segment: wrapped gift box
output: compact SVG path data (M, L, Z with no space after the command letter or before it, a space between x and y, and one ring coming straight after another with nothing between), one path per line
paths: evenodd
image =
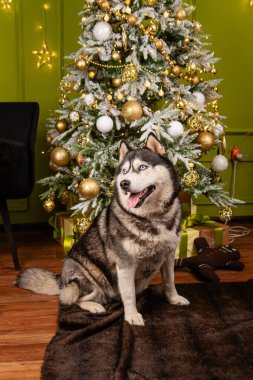
M197 214L193 214L184 219L182 224L183 228L183 231L179 245L176 251L176 258L181 258L193 256L197 254L194 244L195 238L200 237L206 238L207 241L210 247L217 247L221 245L225 245L229 244L229 226L210 220L208 216L204 216Z
M181 237L180 242L175 254L175 258L182 258L197 255L196 249L194 245L194 240L199 237L199 231L193 228L188 228L182 233Z
M213 226L207 225L201 225L193 226L192 228L199 231L199 236L205 238L207 241L210 247L217 247L223 245L228 245L229 243L229 226L220 223L214 222Z

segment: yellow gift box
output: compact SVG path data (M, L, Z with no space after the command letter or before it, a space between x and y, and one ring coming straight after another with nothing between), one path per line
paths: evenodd
M197 253L194 243L194 240L199 237L199 231L193 228L188 228L182 233L181 237L180 242L175 254L175 258L181 258L190 257L198 254Z

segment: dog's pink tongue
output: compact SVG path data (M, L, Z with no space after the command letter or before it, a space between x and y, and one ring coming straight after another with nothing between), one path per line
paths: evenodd
M129 209L130 208L134 208L137 204L139 200L143 194L144 193L143 191L135 194L131 194L128 199L127 201Z

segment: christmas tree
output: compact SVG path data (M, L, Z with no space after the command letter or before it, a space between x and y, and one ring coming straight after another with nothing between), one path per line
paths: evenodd
M65 68L67 73L62 79L60 86L61 90L60 106L47 123L47 141L50 145L50 168L55 172L52 176L42 179L41 183L49 188L41 195L44 202L44 209L52 212L56 196L63 204L68 198L70 193L75 193L78 197L77 203L72 209L73 213L81 217L88 213L91 220L111 201L114 186L113 175L118 163L118 153L120 142L123 138L134 146L144 146L149 133L153 132L166 148L169 158L176 167L183 189L194 197L204 194L215 204L222 207L220 216L227 222L231 216L231 206L238 201L230 198L223 188L223 184L219 173L227 168L228 162L224 155L218 153L212 160L211 167L204 166L200 158L212 149L225 151L224 117L219 114L218 105L219 96L217 87L220 81L211 77L216 74L215 64L218 60L208 49L208 37L201 32L201 25L192 18L193 7L178 0L86 0L81 15L82 33L79 39L80 49L68 57L71 61Z

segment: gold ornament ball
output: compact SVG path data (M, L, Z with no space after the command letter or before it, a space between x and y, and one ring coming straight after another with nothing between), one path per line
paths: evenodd
M55 205L54 201L50 199L46 199L43 204L43 207L46 212L48 212L48 213L53 211L55 207Z
M192 80L192 84L196 85L199 84L200 80L201 79L197 76L199 75L195 75L193 76L191 82Z
M155 46L157 50L162 50L163 48L163 41L161 40L156 40L155 42Z
M53 139L51 135L49 134L48 133L46 137L46 141L48 144L52 144L51 143Z
M50 155L50 156L52 163L58 166L67 166L70 160L70 155L67 149L66 149L62 147L57 147L53 149Z
M177 106L175 107L182 110L185 109L186 105L185 101L182 99L178 99L175 104Z
M141 118L143 113L143 109L141 104L137 101L133 100L130 100L125 103L122 108L122 115L127 121L132 122L137 120Z
M76 161L79 166L83 164L84 162L84 157L82 153L80 152L78 153L77 154L75 158Z
M129 25L134 25L137 21L137 17L133 15L129 15L127 18L127 21Z
M92 70L88 72L90 73L88 74L90 79L94 79L96 76L96 71Z
M176 14L177 19L182 21L182 20L186 19L188 15L185 9L181 8L181 10L180 8Z
M159 1L157 0L144 0L143 3L144 5L153 6Z
M75 64L76 68L80 70L85 70L87 65L86 61L84 60L86 59L81 58L79 59L75 62Z
M225 206L225 207L221 209L218 213L220 219L226 223L232 219L233 215L232 209L229 206Z
M91 178L86 178L88 179L83 179L79 184L78 189L79 193L86 199L92 199L96 197L99 193L100 191L100 187L98 183L93 179Z
M106 11L107 10L110 8L110 2L106 0L103 0L100 4L101 9Z
M180 70L181 71L179 66L177 65L175 65L172 69L172 73L177 76L181 75L180 74Z
M113 51L112 54L112 59L115 61L120 61L122 57L121 58L121 53L117 51Z
M117 98L119 101L123 100L124 96L122 93L118 93L117 96Z
M56 165L50 160L49 163L49 167L52 171L57 172L59 171L59 167Z
M67 127L67 124L65 120L58 120L56 123L55 127L57 131L61 133L65 131Z
M193 187L197 185L199 183L200 179L200 177L197 171L191 169L191 170L185 173L183 178L185 185L189 187Z
M78 219L78 221L76 223L76 227L80 235L84 234L87 231L91 224L90 220L86 218L80 218L82 219Z
M122 79L120 78L113 78L112 83L115 88L119 88L122 84Z
M211 133L207 131L204 131L199 133L196 139L196 142L201 145L201 150L203 151L207 151L211 149L213 147L214 143L214 135Z

